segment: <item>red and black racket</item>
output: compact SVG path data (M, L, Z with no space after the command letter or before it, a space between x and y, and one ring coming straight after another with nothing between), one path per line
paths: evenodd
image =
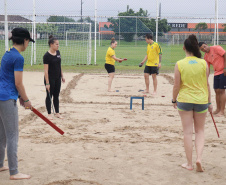
M218 138L220 138L218 130L216 126L216 124L213 117L212 112L210 112L213 122L215 126L216 131L218 136Z
M42 119L53 128L62 135L65 133L58 127L47 118L37 110L33 107L30 109L38 116Z

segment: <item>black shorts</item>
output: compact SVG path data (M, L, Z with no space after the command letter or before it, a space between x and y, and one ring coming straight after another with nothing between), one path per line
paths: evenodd
M159 74L159 68L154 66L145 66L144 73L149 73L150 75L153 74Z
M112 73L115 72L115 66L110 64L106 64L105 62L105 69L106 69L108 73Z
M226 76L224 76L224 73L219 75L214 76L214 89L226 89Z

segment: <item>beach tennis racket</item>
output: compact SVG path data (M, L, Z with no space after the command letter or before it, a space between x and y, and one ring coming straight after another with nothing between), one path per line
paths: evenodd
M53 128L62 135L65 133L58 127L47 118L37 110L33 107L32 106L31 111L32 111L38 116L42 119Z
M55 114L53 105L51 95L50 97L50 93L47 89L50 100L53 111L53 114Z
M218 130L216 126L216 124L212 114L212 112L210 112L213 122L215 126L216 131L218 136L218 138L220 138Z

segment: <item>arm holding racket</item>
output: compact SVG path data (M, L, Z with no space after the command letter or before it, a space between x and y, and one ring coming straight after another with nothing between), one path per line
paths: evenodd
M44 64L44 73L46 85L47 92L48 90L50 93L50 86L48 74L49 65L48 64Z
M213 116L212 112L213 108L212 104L211 103L211 93L209 84L208 80L209 74L209 68L207 64L206 67L206 73L207 79L208 93L208 103L209 101L208 105L209 103L208 110L209 111L211 116L216 130L218 137L219 138L220 138L218 130L214 119Z
M28 98L23 84L23 71L16 71L14 72L15 80L15 85L19 93L20 97L19 99L21 107L22 106L26 108L24 109L30 109L32 107L31 104L31 103Z
M114 55L113 54L112 58L120 63L123 61L126 61L127 59L128 58L120 59L122 58L118 58Z
M174 74L174 80L173 93L172 100L173 106L176 110L177 108L177 97L179 93L180 89L181 80L181 76L178 68L178 64L175 65Z
M61 79L63 83L65 83L65 79L63 75L62 68L61 69Z

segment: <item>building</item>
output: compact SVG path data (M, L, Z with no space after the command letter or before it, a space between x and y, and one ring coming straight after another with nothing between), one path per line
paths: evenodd
M204 30L198 31L199 30L195 30L195 26L200 23L168 23L169 26L171 26L171 29L169 33L174 34L190 34L194 33L195 35L195 33L206 34L214 33L215 25L215 23L207 23L208 28ZM219 33L224 33L226 32L223 32L224 26L224 24L223 23L219 23L218 26Z
M18 15L8 15L7 18L9 22L32 22L32 21L28 19ZM5 15L0 15L0 22L5 21Z
M18 15L8 15L7 18L8 22L14 22L9 24L8 25L8 35L10 38L11 34L11 30L15 27L19 26L21 22L31 23L32 21L28 19ZM0 40L4 40L5 38L5 24L4 26L5 20L5 15L0 15Z

